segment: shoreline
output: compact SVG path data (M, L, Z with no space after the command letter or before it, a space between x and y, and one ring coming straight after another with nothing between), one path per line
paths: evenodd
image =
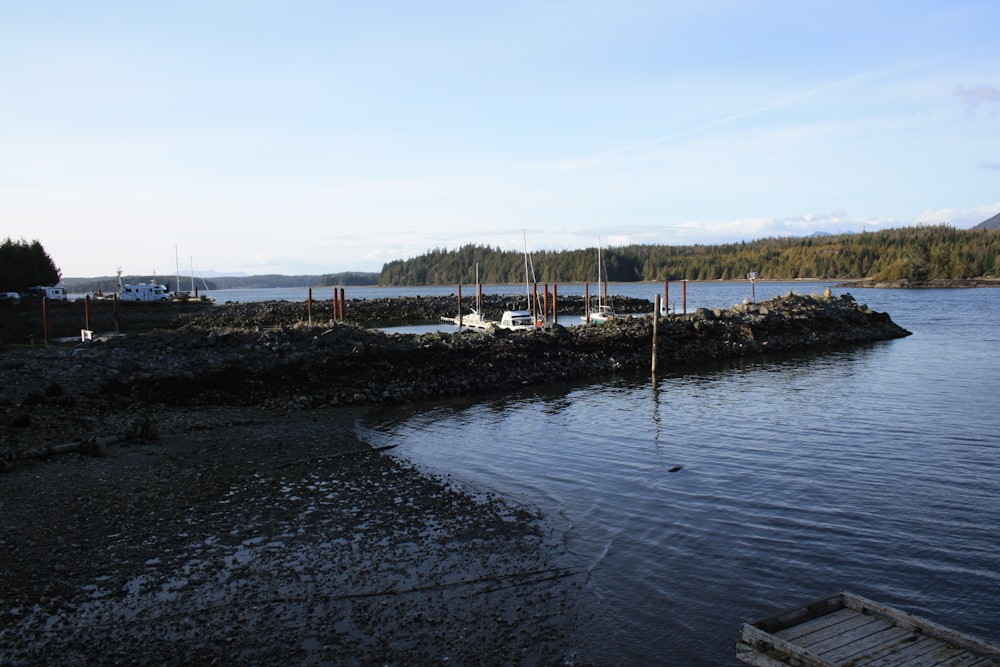
M881 281L873 279L860 279L839 283L834 287L843 288L855 288L902 289L938 289L961 288L985 288L1000 287L1000 278L978 278L974 279L935 279L923 281L894 280L886 281Z
M599 604L585 586L585 573L565 550L559 533L536 509L428 474L360 439L356 425L372 408L508 391L522 386L649 370L653 318L627 318L602 326L542 329L523 333L383 334L349 324L304 325L298 304L264 303L214 307L170 330L157 320L123 338L58 348L0 350L0 463L0 560L13 566L0 570L0 662L18 665L60 660L85 664L271 663L390 664L441 662L476 665L614 662L602 631ZM843 297L787 295L774 300L657 319L660 362L672 366L787 352L814 352L910 335L887 316ZM56 457L47 447L76 443L77 449Z
M352 425L365 411L340 408L289 413L210 410L195 416L200 427L183 433L167 427L158 439L113 447L104 459L76 455L32 463L0 478L3 516L0 556L7 565L0 573L0 662L12 665L46 663L56 656L66 664L173 664L218 661L227 664L370 664L439 663L497 665L525 662L581 664L581 650L597 620L589 618L581 574L561 548L560 538L536 511L423 472L359 439Z

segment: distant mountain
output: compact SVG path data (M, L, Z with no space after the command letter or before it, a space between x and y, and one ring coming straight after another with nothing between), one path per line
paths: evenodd
M993 230L1000 229L1000 212L998 214L986 220L971 228L973 230Z

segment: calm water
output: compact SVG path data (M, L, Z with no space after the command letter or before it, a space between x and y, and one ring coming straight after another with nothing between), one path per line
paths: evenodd
M615 664L738 665L733 647L740 623L841 590L850 590L1000 643L1000 419L996 412L1000 381L1000 289L915 291L853 290L856 297L915 333L912 337L824 355L773 358L665 373L654 382L648 377L618 377L605 382L554 387L473 402L436 405L417 412L387 414L371 434L377 439L399 443L398 455L469 484L490 489L542 509L562 535L589 597L606 622L603 661ZM689 284L687 306L727 306L750 295L747 283ZM757 300L789 291L819 292L825 285L757 284ZM663 286L627 286L653 294Z

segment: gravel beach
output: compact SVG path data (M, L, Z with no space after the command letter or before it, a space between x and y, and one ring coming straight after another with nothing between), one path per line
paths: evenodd
M587 664L584 646L598 622L588 616L582 578L562 551L559 538L534 511L426 474L356 438L354 428L361 411L341 408L280 414L256 410L188 411L176 421L195 427L176 432L167 417L156 440L115 444L102 458L73 454L22 464L0 479L0 601L0 665L242 664L455 664L460 665Z

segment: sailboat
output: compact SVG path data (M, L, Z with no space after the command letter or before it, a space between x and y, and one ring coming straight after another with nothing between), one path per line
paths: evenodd
M606 274L606 267L603 263L602 251L599 241L598 248L598 264L597 268L598 282L598 294L596 306L591 307L589 303L585 305L589 310L580 318L586 323L604 323L610 320L616 319L617 315L608 301L606 293L607 289Z
M528 252L525 231L524 241L525 276L527 303L528 308L524 310L508 310L503 312L498 327L503 329L514 330L525 330L537 328L541 323L537 321L535 312L532 308L532 301L531 286L534 277L533 267L530 263L530 256ZM529 264L531 267L529 279Z

